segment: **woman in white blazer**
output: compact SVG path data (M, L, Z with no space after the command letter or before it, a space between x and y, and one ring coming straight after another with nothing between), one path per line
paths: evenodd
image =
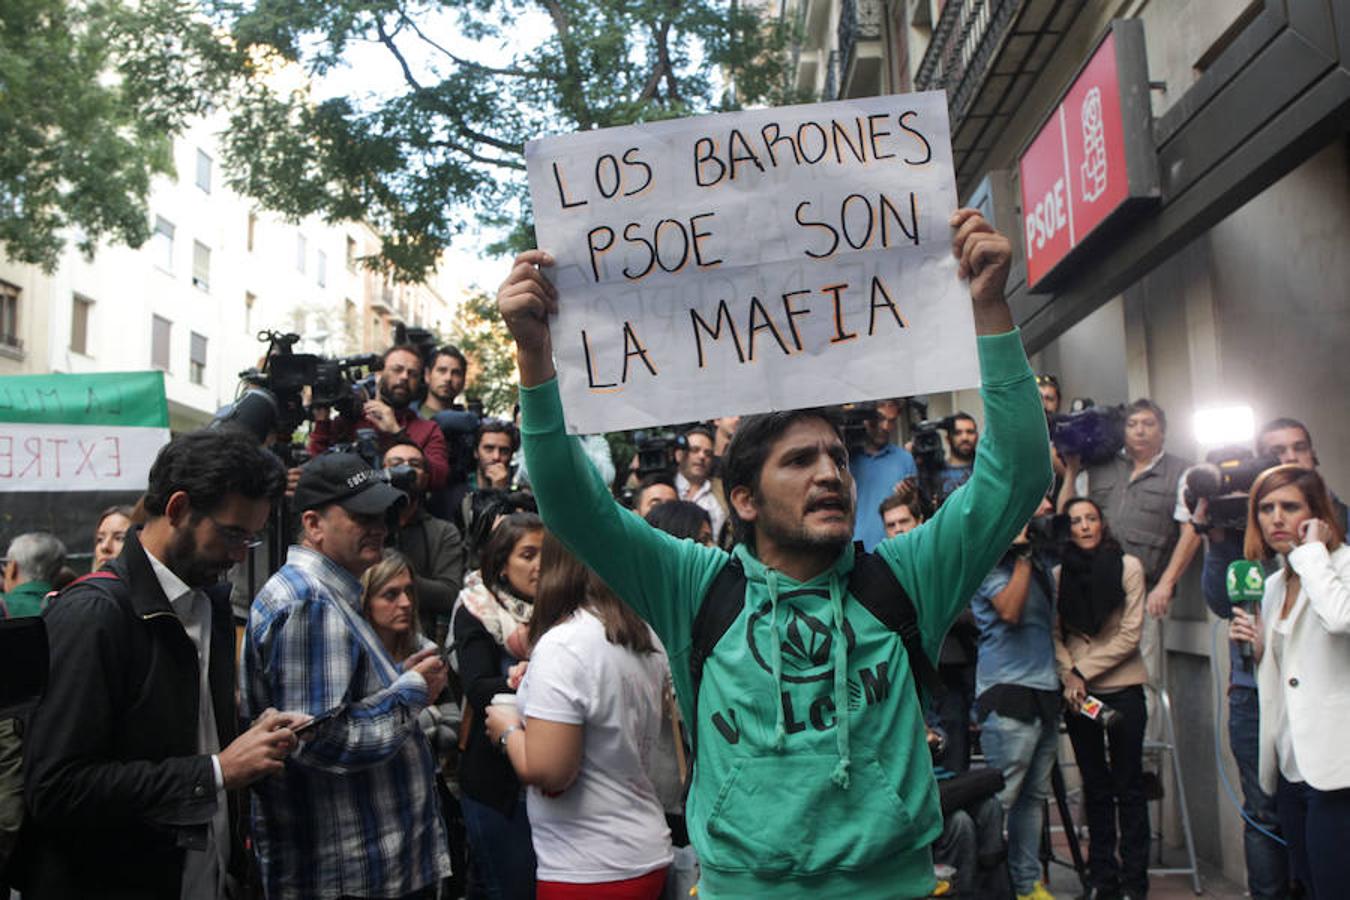
M1278 554L1285 560L1281 569L1267 580L1259 620L1236 610L1229 632L1232 639L1252 642L1259 661L1257 679L1260 708L1260 778L1262 789L1275 795L1282 832L1288 844L1292 876L1304 885L1308 897L1319 900L1345 896L1350 886L1350 842L1350 554L1323 481L1314 470L1288 464L1265 471L1251 489L1244 550L1248 560L1268 560Z

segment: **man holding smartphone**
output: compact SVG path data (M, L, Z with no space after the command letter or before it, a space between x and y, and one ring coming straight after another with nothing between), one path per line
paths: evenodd
M299 543L291 546L285 565L267 581L251 606L242 656L241 691L246 712L273 707L304 712L317 720L286 765L285 774L258 786L254 793L254 836L267 897L312 900L343 897L432 898L440 881L451 869L435 785L436 760L417 722L419 712L445 688L448 668L435 647L413 655L400 667L392 662L361 611L361 573L381 559L390 521L407 499L354 454L325 454L303 468L293 503L299 514Z
M244 856L231 812L235 791L280 772L296 740L291 728L303 718L258 706L253 727L238 735L234 688L234 638L228 585L219 579L253 547L286 480L280 462L250 438L222 429L185 434L163 447L152 467L142 505L149 519L127 536L121 555L101 571L80 579L50 602L45 614L51 659L47 692L24 733L27 810L19 887L26 898L179 896L199 900L223 897Z

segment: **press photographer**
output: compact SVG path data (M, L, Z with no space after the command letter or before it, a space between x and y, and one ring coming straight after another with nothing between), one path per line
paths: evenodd
M311 456L317 456L335 444L351 442L364 427L375 431L378 451L382 454L398 440L410 440L422 450L426 458L429 490L437 490L446 484L449 470L445 438L434 422L419 417L411 406L421 390L423 370L422 356L414 344L398 344L386 351L381 358L376 397L367 400L361 405L359 418L342 414L334 421L328 408L317 395L310 406L314 422L307 448Z

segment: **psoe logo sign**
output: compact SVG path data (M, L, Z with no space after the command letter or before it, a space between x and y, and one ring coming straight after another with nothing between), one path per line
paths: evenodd
M766 601L750 616L747 625L747 642L754 658L766 672L772 672L770 641L778 640L780 647L784 683L808 683L833 678L834 641L837 637L828 619L822 617L831 615L828 594L823 590L809 589L780 595L778 603L778 627L775 635L771 626L771 605ZM793 604L794 598L821 597L821 616L806 611ZM846 618L841 629L848 652L852 651L856 643L855 635Z
M1083 202L1092 203L1106 191L1108 171L1101 89L1095 86L1086 93L1081 110L1081 119L1084 160L1080 168Z

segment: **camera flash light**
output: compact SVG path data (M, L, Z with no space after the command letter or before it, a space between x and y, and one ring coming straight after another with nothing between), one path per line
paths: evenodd
M1255 435L1255 422L1253 410L1247 405L1196 410L1193 417L1193 426L1196 439L1202 446L1213 447L1250 444Z

